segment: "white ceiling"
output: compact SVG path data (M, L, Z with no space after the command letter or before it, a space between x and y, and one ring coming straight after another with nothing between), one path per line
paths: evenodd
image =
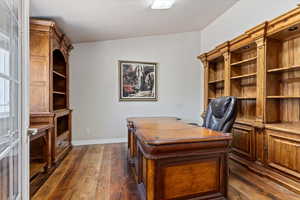
M31 16L51 18L55 20L61 28L70 38L74 43L81 42L101 41L142 36L157 35L200 30L202 29L239 0L177 0L173 7L168 10L151 10L149 6L152 0L31 0Z

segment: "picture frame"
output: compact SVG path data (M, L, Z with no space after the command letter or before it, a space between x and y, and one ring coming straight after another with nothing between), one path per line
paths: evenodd
M119 63L119 101L158 101L157 88L157 73L158 63L152 62L128 61L123 60L119 60L118 65Z

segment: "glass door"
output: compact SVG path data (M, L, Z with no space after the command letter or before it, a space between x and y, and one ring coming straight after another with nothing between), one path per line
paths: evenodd
M19 15L19 0L0 0L0 200L4 200L8 199L12 200L16 199L20 199L21 173L21 140L20 119L21 115L20 108L20 90L21 86L20 81L20 49L20 34L19 30L20 26Z

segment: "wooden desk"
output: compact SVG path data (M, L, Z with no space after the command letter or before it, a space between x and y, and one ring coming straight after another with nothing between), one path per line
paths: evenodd
M147 200L164 200L187 199L227 199L227 187L228 167L227 160L229 147L229 143L231 139L230 135L191 125L175 118L161 117L155 118L128 118L128 162L132 167L138 186L141 198Z

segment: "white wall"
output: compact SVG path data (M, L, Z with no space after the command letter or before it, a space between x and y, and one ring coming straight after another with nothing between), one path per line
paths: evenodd
M200 32L191 32L178 34L117 40L92 43L86 43L76 44L70 59L70 100L71 106L74 110L73 115L73 140L87 140L100 139L123 138L127 137L126 126L126 118L132 116L177 116L184 119L191 120L199 120L202 106L201 89L203 88L202 84L202 70L199 62L196 58L200 52ZM155 102L119 102L118 89L118 60L146 61L159 63L158 74L158 89L159 101Z
M296 7L300 0L240 0L231 8L200 32L196 32L159 36L137 38L90 43L77 44L71 56L71 106L74 110L73 117L73 140L87 140L121 138L126 138L126 118L132 116L177 116L187 120L199 120L203 105L202 104L203 73L196 56L212 49L217 45L234 38L249 29L263 22L274 18ZM158 81L159 102L118 102L118 60L127 60L159 62Z
M201 33L201 51L204 52L208 51L212 49L216 46L226 41L230 40L239 35L243 33L247 30L267 20L270 20L292 9L297 7L297 5L300 1L298 0L240 0L229 9L222 15L204 29Z

